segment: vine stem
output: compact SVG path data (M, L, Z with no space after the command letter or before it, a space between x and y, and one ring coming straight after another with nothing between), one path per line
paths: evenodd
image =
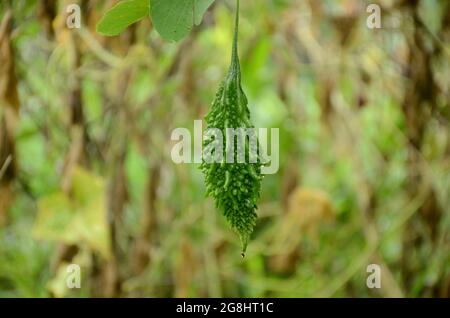
M237 5L236 10L235 24L234 33L233 43L232 54L232 61L231 66L233 70L237 73L239 72L240 67L239 63L238 48L238 43L239 23L239 16L240 4L240 0L236 0Z

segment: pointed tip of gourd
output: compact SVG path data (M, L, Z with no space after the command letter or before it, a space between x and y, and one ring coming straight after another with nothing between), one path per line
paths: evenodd
M248 237L242 237L241 235L241 245L242 249L241 250L241 254L242 258L245 258L248 242Z

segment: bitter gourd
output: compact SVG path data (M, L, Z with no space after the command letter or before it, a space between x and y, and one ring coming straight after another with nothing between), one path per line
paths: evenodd
M257 159L251 161L247 155L244 163L238 163L237 156L238 147L237 142L233 137L233 150L227 148L224 152L222 162L206 162L204 156L201 167L205 176L206 194L213 197L217 208L221 210L230 225L239 235L242 247L242 256L244 257L248 242L256 222L257 216L256 211L261 189L261 161L258 153L250 143L244 142L246 154L250 147ZM231 63L227 76L222 82L212 104L210 111L205 118L207 127L219 129L225 138L228 128L253 128L250 119L250 113L247 106L248 102L241 85L241 73L238 52L239 6L239 0L237 0L237 6ZM214 141L206 137L202 144L204 149ZM227 162L227 149L234 158L234 163Z

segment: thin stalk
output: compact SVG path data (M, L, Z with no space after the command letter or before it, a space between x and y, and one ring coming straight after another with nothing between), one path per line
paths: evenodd
M237 4L235 22L234 34L232 51L231 66L231 70L236 74L240 72L240 68L238 52L238 43L239 23L239 17L240 1L238 0L236 2Z

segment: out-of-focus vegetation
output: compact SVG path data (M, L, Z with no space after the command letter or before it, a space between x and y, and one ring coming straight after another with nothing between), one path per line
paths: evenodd
M116 0L0 1L0 297L115 297L230 296L259 297L372 296L446 297L450 296L450 4L447 0L381 0L382 29L370 29L366 26L368 2L357 0L279 0L241 1L240 49L243 81L255 127L280 127L280 171L263 180L258 223L244 260L240 257L239 241L205 193L203 175L196 164L175 165L170 158L172 129L179 127L193 128L193 120L203 118L226 71L231 50L234 1L216 0L199 27L180 43L165 42L153 29L150 18L132 26L119 36L108 38L96 34L95 25ZM81 29L66 28L66 6L78 2L83 10ZM374 263L382 267L382 289L366 288L366 265ZM66 265L73 263L81 265L81 289L66 289Z

